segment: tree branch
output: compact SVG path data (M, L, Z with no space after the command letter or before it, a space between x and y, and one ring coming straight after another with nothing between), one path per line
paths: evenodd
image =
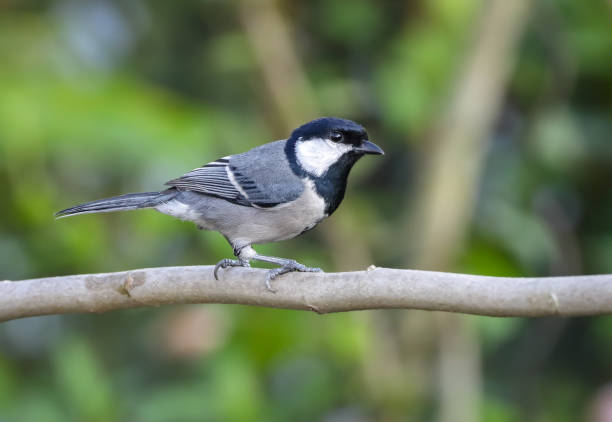
M257 269L235 268L224 270L220 282L214 279L211 266L194 266L141 269L123 272L69 276L0 282L0 321L32 316L69 313L102 312L117 309L169 304L208 303L240 304L313 311L324 313L371 309L388 309L393 308L434 310L492 316L586 316L612 313L612 275L523 278L493 277L424 271L388 269L378 268L366 271L339 273L293 273L282 276L274 283L277 293L268 292L264 287L265 270Z

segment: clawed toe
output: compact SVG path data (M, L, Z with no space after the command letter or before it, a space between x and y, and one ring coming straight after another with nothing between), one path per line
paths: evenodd
M272 274L272 271L269 271L267 274L265 282L266 289L270 292L272 293L276 293L276 289L273 289L271 285L271 280L279 274Z
M261 261L277 265L280 267L269 270L266 275L265 281L265 285L268 291L275 292L271 285L272 280L281 275L291 272L305 272L318 273L323 271L319 268L314 268L308 267L292 259L281 258L270 256L259 255L249 247L234 248L234 253L239 259L224 259L218 262L214 269L214 276L217 281L219 279L218 274L221 268L240 266L249 267L249 260Z
M268 271L265 282L266 287L270 292L274 293L277 291L271 287L271 281L277 277L284 274L291 272L324 272L319 268L306 267L306 266L295 261L292 261L281 267L273 269Z
M220 261L215 265L213 273L216 280L219 280L218 273L221 268L235 267L239 266L248 267L249 263L245 261L228 259L223 259Z

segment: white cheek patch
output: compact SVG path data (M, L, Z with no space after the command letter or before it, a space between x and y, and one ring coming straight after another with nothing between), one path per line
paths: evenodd
M305 171L317 177L321 177L327 172L329 168L339 160L341 156L351 150L351 146L345 144L335 143L319 138L296 142L296 158Z

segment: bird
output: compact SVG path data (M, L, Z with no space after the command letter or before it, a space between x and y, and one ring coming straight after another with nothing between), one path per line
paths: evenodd
M370 140L364 127L350 120L334 117L322 117L304 124L293 130L289 138L263 144L243 153L226 156L206 164L166 183L167 188L157 192L131 193L81 204L56 212L56 218L85 214L150 208L179 219L195 223L199 229L220 232L233 248L235 259L223 259L214 266L214 277L219 281L219 270L231 267L250 267L251 259L279 266L266 272L265 287L274 293L271 283L276 277L289 272L321 272L320 268L310 268L292 259L261 255L253 249L253 245L291 239L312 229L320 222L334 213L344 198L348 175L354 164L365 155L384 155L383 150Z

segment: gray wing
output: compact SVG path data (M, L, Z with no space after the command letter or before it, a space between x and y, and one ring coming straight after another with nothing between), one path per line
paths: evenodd
M290 167L284 151L285 141L276 141L253 149L242 154L225 157L193 170L178 178L170 181L165 184L183 190L188 190L202 193L218 197L240 205L268 208L297 199L303 191L303 184L299 177L294 174Z
M233 182L231 179L228 162L231 157L225 157L193 170L176 179L170 180L164 184L180 189L197 192L219 197L238 204L245 205L251 205L242 192L239 185Z

